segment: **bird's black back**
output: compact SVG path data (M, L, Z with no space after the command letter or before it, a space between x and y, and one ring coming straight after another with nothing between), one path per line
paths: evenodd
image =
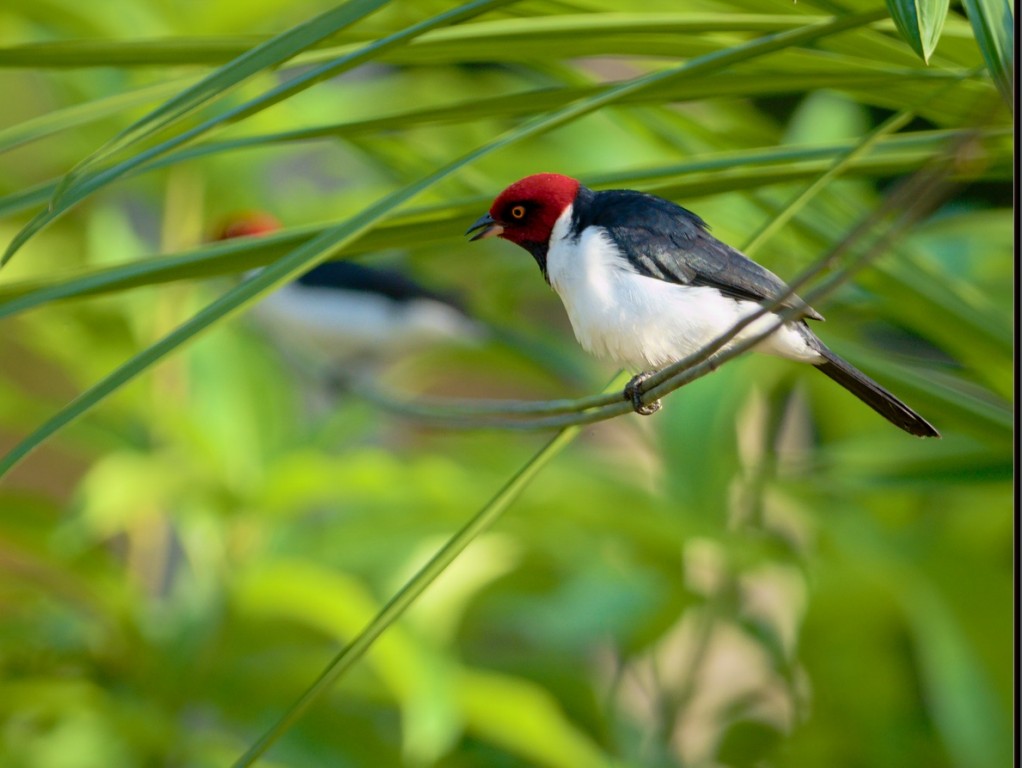
M788 290L788 286L778 277L710 234L707 224L694 213L664 198L631 190L612 190L597 192L582 187L576 200L572 227L575 234L592 225L604 228L617 247L639 274L677 284L712 287L733 298L760 302L773 300ZM782 307L799 307L807 318L824 319L795 295L782 302Z
M296 281L299 285L310 288L323 288L337 290L347 290L378 294L400 304L418 299L429 299L450 305L464 312L457 298L431 290L396 270L379 267L371 267L343 260L326 262L315 267L301 276Z

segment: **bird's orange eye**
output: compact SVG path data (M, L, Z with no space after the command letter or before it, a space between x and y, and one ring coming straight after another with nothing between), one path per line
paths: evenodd
M517 220L520 220L524 218L526 214L526 210L525 206L521 205L516 205L511 209L510 213L513 218Z

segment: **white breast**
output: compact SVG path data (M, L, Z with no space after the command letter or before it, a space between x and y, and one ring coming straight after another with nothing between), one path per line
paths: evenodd
M313 354L324 355L335 364L354 356L395 357L443 342L473 343L485 335L480 326L453 307L435 300L422 297L400 303L370 292L305 286L292 283L284 286L266 297L255 309L255 314L285 346L307 349Z
M596 227L587 227L576 241L570 231L572 209L570 205L554 225L547 257L547 271L550 283L562 300L579 343L592 354L612 361L633 372L656 369L688 356L725 333L743 317L760 308L756 302L729 299L712 287L679 285L637 274L612 241ZM783 327L757 346L757 350L805 362L819 362L822 358L793 327ZM776 315L767 315L751 324L737 337L737 341L765 331L776 322Z

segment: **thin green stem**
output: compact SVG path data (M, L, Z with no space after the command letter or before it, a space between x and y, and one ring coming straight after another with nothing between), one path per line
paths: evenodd
M544 467L574 439L580 430L579 426L570 426L561 430L528 461L487 504L478 511L388 602L362 631L336 655L317 679L295 702L274 725L259 738L235 763L235 768L250 766L274 744L316 701L322 697L353 664L365 654L380 635L399 619L416 600L474 539L494 525L505 511ZM623 376L616 376L606 390L611 391L619 389L624 383Z
M818 194L832 181L844 173L854 161L867 153L884 138L906 126L915 114L911 111L903 110L889 118L841 156L837 158L828 170L819 176L806 187L775 216L771 217L757 233L748 241L743 250L750 257L792 219Z

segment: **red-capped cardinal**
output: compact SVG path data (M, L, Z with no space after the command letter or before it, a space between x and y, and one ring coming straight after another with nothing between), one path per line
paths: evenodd
M441 343L472 344L487 336L485 328L467 314L455 297L431 290L399 271L342 261L321 264L266 296L255 309L256 314L279 341L282 348L312 358L320 358L331 367L345 367L355 360L390 360ZM280 223L270 214L258 210L231 215L220 227L216 240L271 234L281 229Z
M624 391L639 413L653 413L660 404L643 404L641 384L651 372L682 359L720 337L739 321L788 290L778 277L711 235L701 218L664 198L629 190L592 191L573 178L545 172L523 178L500 193L488 212L469 228L473 240L497 236L517 244L533 254L545 278L561 298L578 341L588 351L638 374ZM794 294L782 303L783 308L796 308L800 316L779 324L778 314L769 312L742 330L731 344L778 327L755 347L760 351L813 365L898 427L920 437L940 436L935 428L891 393L828 349L808 326L806 320L824 318Z

